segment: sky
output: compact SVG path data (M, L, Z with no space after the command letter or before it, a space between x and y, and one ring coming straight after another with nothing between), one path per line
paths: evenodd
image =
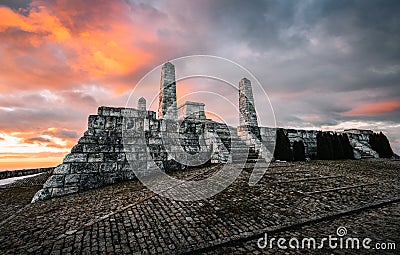
M85 131L89 114L96 114L98 105L125 106L131 91L143 76L155 67L169 60L189 55L202 54L219 56L236 62L250 70L268 94L274 109L278 127L326 130L341 130L349 128L371 129L384 132L388 137L395 152L400 154L400 14L400 2L396 0L315 0L293 1L180 0L164 1L92 0L0 0L0 170L57 165ZM177 90L189 92L197 89L182 82ZM157 90L160 84L146 87L149 91Z

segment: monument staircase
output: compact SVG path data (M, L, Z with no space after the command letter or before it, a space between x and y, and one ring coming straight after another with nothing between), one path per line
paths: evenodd
M236 133L232 132L231 139L231 146L232 162L235 163L255 163L258 161L259 157L259 149L257 149L255 143L246 143L246 141L239 137Z

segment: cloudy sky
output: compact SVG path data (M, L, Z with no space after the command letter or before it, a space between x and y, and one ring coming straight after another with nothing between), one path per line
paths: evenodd
M203 54L220 56L241 64L254 74L268 93L275 111L278 126L285 127L341 130L347 128L363 128L386 132L396 153L400 153L400 1L380 0L346 0L262 1L204 0L191 1L179 0L166 1L82 0L0 0L0 169L6 169L54 165L60 162L87 127L87 115L96 113L98 105L124 106L131 91L140 78L154 67L168 60L188 55ZM158 89L157 83L150 89Z

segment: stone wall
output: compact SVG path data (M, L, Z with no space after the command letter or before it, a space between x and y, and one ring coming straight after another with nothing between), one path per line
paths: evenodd
M155 112L124 108L99 107L97 115L90 115L88 119L88 129L64 159L63 163L55 168L52 175L34 197L32 202L73 193L115 183L120 181L136 179L138 175L151 175L155 166L164 171L184 170L187 166L232 162L231 145L232 139L239 139L235 128L207 119L188 119L177 121L166 119L157 120ZM297 140L303 140L307 157L316 157L316 130L303 130L285 129L291 143ZM368 143L368 135L361 133L347 133L351 142L357 152L368 151L371 155L375 155ZM261 127L259 129L262 144L271 151L275 143L275 128ZM362 144L362 148L357 147L358 143Z
M45 168L42 168L28 169L10 170L0 171L0 179L4 179L9 178L23 176L36 174L45 172L50 171L54 169L54 167L49 167Z
M371 157L377 158L379 157L378 153L373 150L369 144L369 135L373 132L369 130L364 130L350 129L352 130L347 130L337 133L346 133L353 148L354 157L357 159ZM317 130L304 130L288 129L284 129L284 131L287 135L292 146L295 141L303 141L305 147L305 151L306 157L313 158L317 158ZM267 141L271 142L272 136L262 135L263 142ZM272 131L268 131L268 128L260 128L262 132L271 134Z
M346 133L353 148L354 156L356 159L365 158L379 158L379 154L375 151L372 148L369 143L369 135L373 133L371 130L364 130L348 129L350 130L346 130L342 133Z
M306 157L312 158L316 158L317 156L317 139L316 139L318 131L314 130L301 130L289 129L285 129L285 131L289 139L292 149L293 147L293 142L302 140L305 148L305 153Z
M205 104L203 103L186 101L184 104L178 107L178 118L180 119L191 118L202 119L206 119L206 117L204 107L205 109Z
M32 202L51 198L115 183L120 181L136 179L138 174L143 175L151 175L155 166L164 171L182 170L188 166L201 164L225 162L229 160L230 136L230 128L226 125L209 120L186 120L178 122L166 119L157 120L155 112L149 111L140 111L135 109L123 108L99 107L97 115L90 115L88 119L88 129L64 159L63 163L56 167L53 174L33 198Z

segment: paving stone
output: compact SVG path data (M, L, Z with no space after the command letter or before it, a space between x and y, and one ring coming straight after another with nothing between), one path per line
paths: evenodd
M28 204L31 196L40 186L25 188L15 186L0 190L2 200L0 209L4 220L11 215L15 216L0 225L0 249L2 253L33 254L37 253L50 254L70 253L74 254L113 253L174 254L187 253L205 248L204 253L215 254L229 253L234 254L254 254L283 253L277 249L267 250L259 249L255 239L222 245L226 241L230 242L241 236L251 236L263 229L287 226L303 221L351 209L361 205L366 206L379 201L399 197L400 181L398 177L400 166L398 161L371 159L372 160L322 161L313 161L308 163L272 164L266 174L256 186L249 186L248 181L251 171L251 164L246 168L235 182L224 191L209 199L198 201L173 201L153 193L137 181L124 182L30 205L26 208L19 211L13 208L20 203L19 209ZM293 230L274 233L277 237L325 235L334 233L339 226L345 226L350 234L367 235L377 241L390 241L399 242L399 204L395 203L329 221L325 221ZM219 170L221 166L212 166L170 173L177 178L194 180L207 177ZM327 189L359 185L360 184L374 184L367 186L308 195L299 192L311 192ZM354 251L333 251L339 254L359 254ZM285 251L286 254L296 254L302 251ZM325 178L330 176L337 176L337 178Z

